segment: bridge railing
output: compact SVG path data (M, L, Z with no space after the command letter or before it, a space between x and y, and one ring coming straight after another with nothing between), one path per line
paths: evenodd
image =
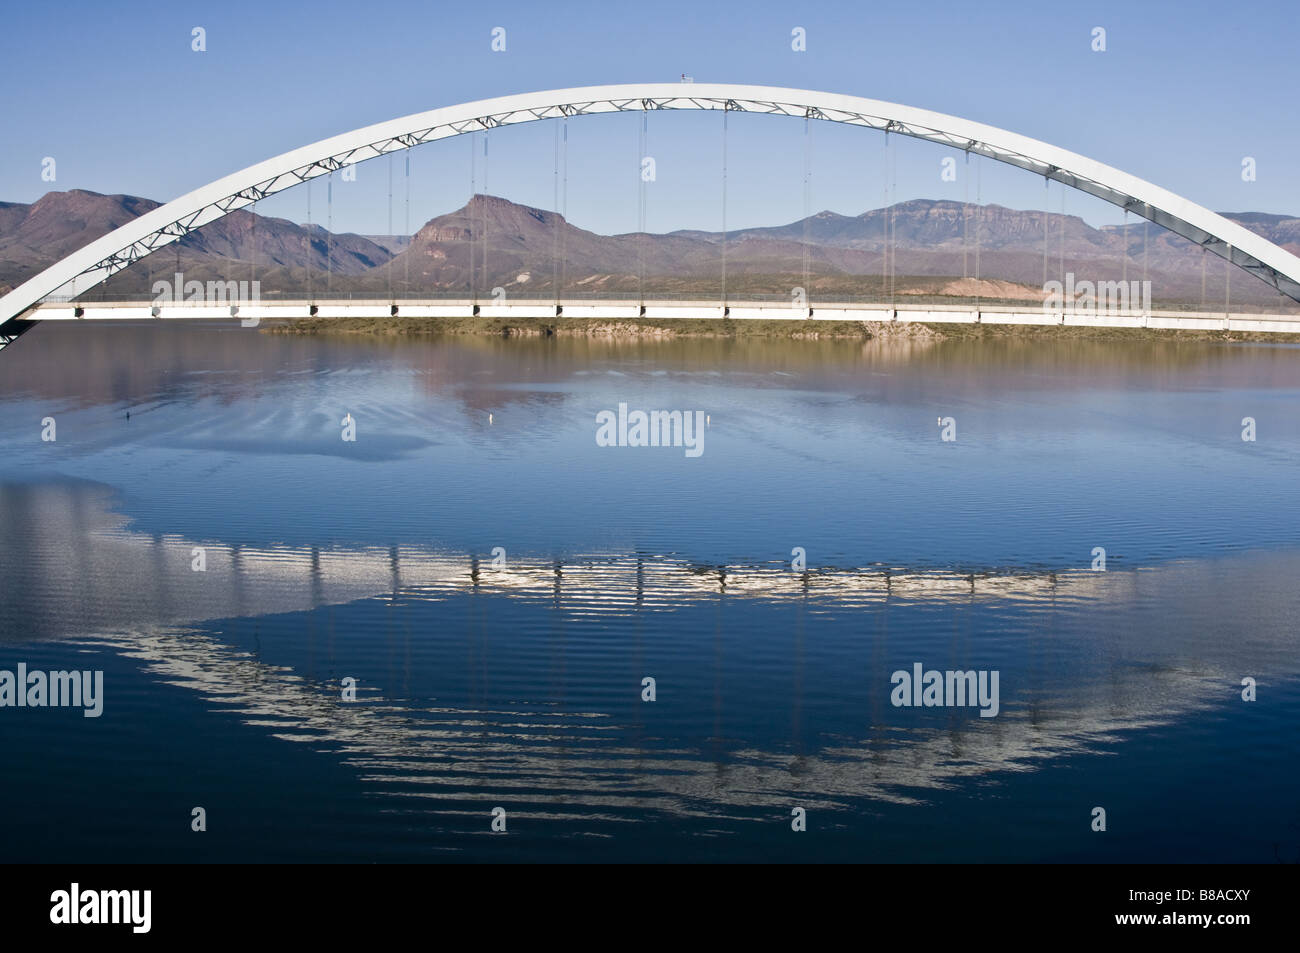
M916 294L896 295L827 293L821 296L809 296L804 304L795 304L789 294L744 293L728 295L725 304L732 306L756 305L775 308L848 308L909 310L920 308L939 310L1006 309L1025 311L1039 308L1038 301L1022 298ZM455 303L488 306L498 303L490 294L472 294L466 291L398 292L392 293L360 290L308 294L304 292L262 292L256 302L241 302L262 305L316 303L385 305ZM634 304L639 302L665 304L677 303L716 308L724 303L720 296L698 292L565 292L559 298L560 305L589 303ZM133 303L139 305L153 303L153 297L143 292L93 292L75 297L50 295L42 299L41 305ZM1300 314L1300 304L1281 298L1271 301L1231 301L1232 314ZM1148 312L1221 314L1225 310L1209 300L1205 303L1156 299ZM557 303L554 294L509 294L500 304L542 306ZM167 307L211 307L212 301L166 302ZM1144 309L1134 308L1122 312L1140 314Z

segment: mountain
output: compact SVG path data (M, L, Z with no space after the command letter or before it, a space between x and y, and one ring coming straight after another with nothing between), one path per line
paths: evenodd
M486 296L498 285L512 295L552 295L557 281L565 295L638 291L714 295L720 290L724 250L729 292L782 295L805 283L811 295L876 294L891 284L882 277L887 247L892 254L894 293L971 295L975 276L1004 285L981 292L1034 299L1045 281L1069 272L1090 280L1151 279L1155 297L1192 303L1221 301L1225 263L1160 227L1140 222L1094 228L1077 216L941 200L913 200L852 216L827 210L785 225L740 229L723 234L697 230L604 236L575 226L556 212L525 206L497 196L475 195L462 207L429 220L412 237L339 234L241 210L212 223L110 280L105 294L146 293L154 275L167 276L179 267L190 278L258 278L264 297L299 293L468 293ZM0 288L19 281L115 227L159 206L146 198L79 191L50 193L32 205L0 202ZM1300 254L1300 217L1237 212L1227 217ZM1231 286L1235 302L1277 303L1277 293L1243 276Z
M1226 217L1237 222L1252 231L1285 248L1294 254L1300 255L1300 217L1253 212L1221 213Z
M220 277L232 262L255 263L259 271L330 270L339 275L361 275L387 262L393 255L379 244L354 234L331 235L319 226L304 227L284 219L263 217L241 209L208 225L148 259L113 280L117 290L144 289L150 272L169 273L178 267L193 277L203 279ZM81 190L49 193L33 204L0 203L0 288L13 287L71 253L161 204L148 199L125 195L107 195Z
M16 285L93 240L151 210L160 204L146 199L126 195L108 196L78 190L69 192L51 192L32 204L6 203L0 210L0 285Z
M954 201L917 199L851 216L825 211L783 226L728 231L727 241L754 239L780 239L851 248L879 248L892 221L893 240L902 246L930 248L962 242L964 233L973 244L978 227L982 246L988 248L1036 246L1041 252L1045 220L1043 211L1015 210L996 205L977 206ZM1047 212L1046 221L1050 241L1058 252L1063 221L1067 248L1118 249L1123 247L1124 226L1091 227L1079 217ZM1259 213L1220 213L1279 245L1300 243L1300 221L1299 217ZM671 234L719 242L721 232L679 231ZM1142 220L1128 224L1129 242L1142 241ZM1151 237L1158 232L1176 239L1162 228L1151 225Z
M559 269L566 279L617 276L634 282L643 264L646 274L706 274L721 255L711 242L686 237L657 235L629 235L603 236L571 225L559 213L520 205L496 196L476 195L461 209L432 219L416 232L409 246L387 266L395 273L409 274L420 287L451 289L470 286L471 273L482 291L502 282L507 285L550 285Z
M821 247L874 253L867 266L879 270L887 234L892 234L892 251L898 276L974 275L977 244L981 276L1038 287L1067 270L1092 280L1139 279L1148 274L1156 295L1199 303L1202 285L1202 254L1199 248L1161 227L1136 220L1125 226L1092 227L1077 216L1011 209L996 205L978 206L943 200L912 200L852 217L825 211L783 226L739 230L726 235L737 257L752 255L760 247L772 249L780 242L813 243ZM1223 213L1228 218L1292 252L1300 255L1300 217L1261 213ZM1245 279L1233 284L1234 301L1277 301L1277 295L1260 282ZM1206 286L1222 300L1221 284L1225 263L1213 255L1205 255ZM718 244L723 236L717 232L688 231L673 233ZM856 257L830 258L844 271L855 272ZM746 249L746 242L763 243Z

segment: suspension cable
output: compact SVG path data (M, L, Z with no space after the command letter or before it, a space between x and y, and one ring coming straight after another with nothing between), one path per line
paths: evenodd
M644 165L648 150L648 113L643 102L638 148L639 152L637 164L638 199L637 249L638 253L638 304L644 307L644 279L645 235L647 227L647 188Z
M1143 284L1142 289L1144 293L1149 279L1148 265L1149 261L1149 220L1144 217L1143 228ZM1145 293L1142 297L1143 302L1146 303ZM1146 210L1149 215L1149 206L1146 206Z
M882 243L881 282L881 303L885 300L888 290L889 258L889 186L888 182L889 162L889 131L886 127L884 134L882 153L882 179L883 195L881 211Z
M977 156L976 189L976 205L977 215L975 248L976 311L980 310L982 301L981 268L981 236L984 214L984 208L982 204L982 155Z
M1206 255L1206 247L1202 243L1201 248L1201 312L1205 313L1207 305L1206 276L1206 266L1207 262Z
M388 205L387 234L391 242L393 234L393 152L388 153ZM388 288L388 297L390 304L394 303L392 258L387 265Z
M804 164L803 187L803 209L804 227L802 255L802 286L804 290L804 303L806 309L811 307L810 272L810 233L811 199L811 118L806 115L804 129Z
M1232 267L1233 267L1231 255L1232 251L1232 247L1229 243L1226 247L1227 254L1225 260L1225 320L1230 314L1230 302L1231 280Z
M1044 234L1042 280L1045 289L1047 284L1048 264L1048 244L1049 222L1050 196L1050 179L1044 176L1045 192L1043 220Z
M252 204L252 210L250 218L250 268L249 293L251 296L256 283L257 245L257 199Z
M727 297L726 285L727 273L727 160L728 116L729 112L728 103L724 102L723 115L722 170L722 245L721 268L721 302L725 313Z
M469 299L474 304L478 304L478 294L477 275L474 271L474 250L478 243L478 235L474 234L474 198L478 193L478 133L470 133L469 138L469 204L465 206L465 218L469 226Z
M566 115L563 121L561 140L561 173L562 177L561 196L561 216L565 226L561 234L561 267L560 271L561 291L567 283L567 184L568 180L567 167L568 128Z
M1061 188L1060 236L1060 267L1061 279L1063 287L1066 279L1065 266L1066 212L1066 188L1063 182Z
M1129 254L1129 211L1126 204L1124 209L1123 232L1123 239L1122 246L1123 250L1122 265L1122 281L1125 288L1127 288L1127 274Z
M314 251L314 244L312 234L312 205L311 201L312 189L312 180L308 179L306 183L307 207L307 233L306 237L307 247L307 282L309 303L314 303L313 280L313 274L314 270L312 266Z
M404 263L404 280L403 284L404 298L409 298L411 290L409 276L411 253L413 246L413 238L410 225L410 162L411 154L409 148L404 152L405 166L405 203L404 234L409 239L405 251L409 252L403 255Z
M482 217L482 238L483 244L481 258L483 285L489 296L492 297L491 280L488 270L488 242L487 238L488 222L488 202L489 188L488 184L489 142L488 130L486 128L483 132L483 188Z
M969 230L968 224L969 216L969 164L970 154L968 149L964 151L963 190L962 216L963 220L963 280L969 279L968 268Z
M332 196L335 171L331 170L327 182L327 218L326 237L327 259L327 297L332 296L332 254L333 242L332 219Z
M559 165L560 143L560 123L556 122L554 126L553 185L553 218L552 222L553 238L553 265L552 288L556 306L560 304L559 289L559 241L560 237L559 204Z
M897 144L889 152L889 185L890 193L889 216L889 279L890 305L891 311L895 310L895 294L897 267L896 263L897 249L896 233L897 175Z

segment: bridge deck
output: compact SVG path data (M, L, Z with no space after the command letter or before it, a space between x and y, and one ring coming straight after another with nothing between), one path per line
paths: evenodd
M518 301L502 304L465 300L418 303L350 299L258 302L237 305L190 303L154 305L148 301L126 302L45 303L27 315L32 320L208 320L237 318L246 323L283 319L423 317L505 319L553 319L557 317L617 320L653 319L809 320L1100 327L1300 333L1300 314L1230 312L1045 310L1040 306L986 306L829 303L803 308L739 301L724 306L717 301L581 301L556 303L552 300Z

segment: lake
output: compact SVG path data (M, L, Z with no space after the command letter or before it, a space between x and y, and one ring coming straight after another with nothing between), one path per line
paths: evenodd
M303 336L264 333L232 324L42 325L0 354L0 670L102 672L102 707L0 706L0 857L16 861L620 861L1261 862L1300 859L1300 586L1300 349L1296 345L1049 338L957 341ZM635 412L681 412L653 420L658 446L640 446ZM614 440L597 440L602 411L614 418Z

